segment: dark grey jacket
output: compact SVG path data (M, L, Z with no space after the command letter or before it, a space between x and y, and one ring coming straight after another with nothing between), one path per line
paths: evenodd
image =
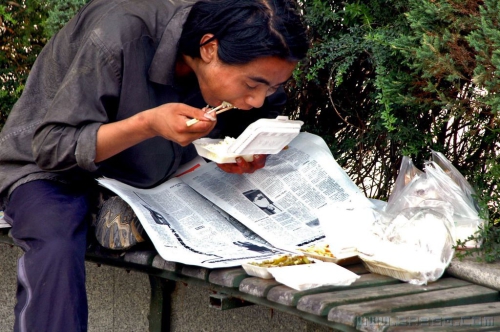
M193 157L193 149L191 145L185 148L165 139L158 137L147 140L99 164L94 163L96 148L96 134L101 124L117 121L162 104L172 102L181 102L197 107L205 105L197 86L186 89L175 83L174 68L177 52L177 44L185 19L194 1L168 0L94 0L89 3L57 34L45 46L32 69L23 94L13 108L0 135L0 208L4 208L10 194L20 184L39 179L51 179L61 181L73 181L88 177L108 176L138 187L151 187L165 181L183 161ZM280 91L272 96L261 109L248 112L232 111L221 115L211 137L235 136L248 124L260 117L275 117L278 113L276 106L284 104L284 92ZM229 122L237 125L227 126Z

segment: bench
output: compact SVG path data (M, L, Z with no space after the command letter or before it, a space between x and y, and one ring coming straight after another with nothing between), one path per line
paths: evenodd
M248 276L241 267L218 269L209 269L166 261L161 258L153 248L141 247L120 253L107 251L95 245L90 245L86 257L87 261L145 273L149 276L151 291L149 326L149 331L170 331L170 297L176 282L208 286L212 293L209 297L209 306L219 310L226 310L254 304L259 305L300 317L305 320L341 331L500 331L500 300L498 291L492 288L483 286L446 274L436 282L423 286L411 285L386 276L370 273L359 262L345 267L358 274L360 278L348 287L324 287L303 291L298 291L283 285L272 279L262 279ZM8 235L8 229L0 229L0 243L15 245Z

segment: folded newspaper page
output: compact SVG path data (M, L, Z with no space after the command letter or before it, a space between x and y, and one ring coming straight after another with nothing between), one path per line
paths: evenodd
M7 223L4 218L4 212L2 211L0 211L0 228L7 228L11 227L10 224Z
M325 142L316 135L301 133L290 144L288 148L275 155L269 155L265 167L251 174L242 175L225 173L213 162L191 168L195 170L150 189L137 189L111 179L99 179L100 184L120 195L134 210L161 257L169 261L212 268L236 266L248 261L262 259L292 251L300 247L310 245L322 240L325 236L315 211L326 205L348 200L355 201L366 201L367 199L333 158Z

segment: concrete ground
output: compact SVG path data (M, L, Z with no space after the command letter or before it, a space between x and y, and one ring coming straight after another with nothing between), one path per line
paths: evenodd
M284 331L291 332L320 332L333 331L332 329L305 321L295 316L273 311L267 308L255 305L231 310L221 311L209 307L209 290L199 286L187 286L178 283L173 294L172 313L172 332L208 332L212 331L225 332L257 332L261 331L270 332ZM98 266L94 263L87 263L87 289L89 301L89 332L148 332L148 321L150 292L148 275L136 272L127 272L122 269L105 266ZM14 319L13 314L13 308L15 304L16 278L16 267L17 259L21 254L21 249L0 243L0 332L9 332L13 330Z

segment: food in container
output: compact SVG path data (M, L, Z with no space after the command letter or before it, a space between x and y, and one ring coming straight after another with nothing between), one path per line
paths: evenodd
M287 266L293 266L313 264L317 261L310 259L304 255L281 255L266 260L256 261L252 261L247 263L241 264L247 274L265 279L272 279L273 277L270 271L271 269L284 267Z
M224 139L218 139L202 138L194 141L193 143L199 155L203 157L218 163L234 163L236 157L242 156L246 161L253 161L253 154L275 154L279 152L298 135L303 122L296 120L289 120L284 116L279 116L275 119L260 119L249 125L241 135L237 138L227 137Z
M311 256L315 256L315 258L322 259L326 259L324 260L330 259L332 260L336 258L330 250L329 244L318 244L305 248L299 248L298 250L303 252L307 255L313 257Z
M199 139L193 142L196 148L199 155L205 158L218 163L234 163L236 157L241 157L249 162L253 161L253 154L241 155L232 153L228 153L228 148L236 139L231 137L227 137L224 139L213 139L205 138Z
M329 244L316 244L306 248L302 248L296 249L302 252L307 256L321 261L335 263L339 265L349 265L361 262L360 261L357 252L352 250L338 253L340 254L335 255L331 252Z

